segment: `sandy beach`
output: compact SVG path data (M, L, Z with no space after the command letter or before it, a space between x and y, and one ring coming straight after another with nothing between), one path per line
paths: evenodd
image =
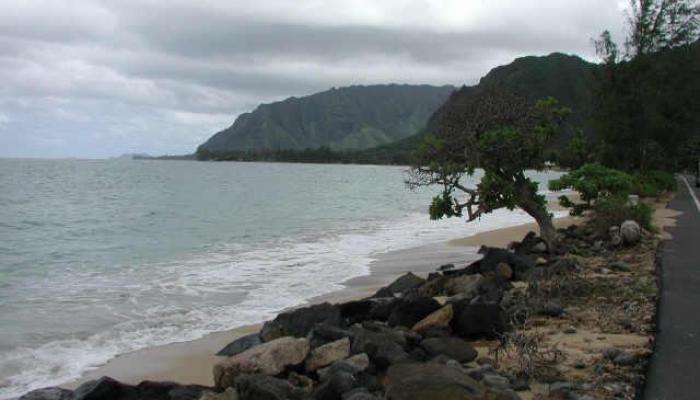
M531 223L490 231L480 233L476 235L460 239L456 239L447 243L450 245L460 247L478 247L482 246L499 247L506 247L510 242L522 239L528 232L533 231L539 235L539 230L536 223ZM560 228L566 227L579 221L579 219L570 217L559 218L554 220L555 227Z
M86 373L81 379L62 386L73 389L83 382L103 376L109 376L126 383L135 384L144 380L167 381L205 385L209 386L213 384L212 367L221 358L214 355L224 346L239 337L258 331L261 325L250 325L231 330L214 333L193 341L171 344L149 348L118 356L106 364ZM370 265L370 274L343 282L344 289L325 295L313 298L306 303L341 302L370 296L381 287L390 283L403 273L410 272L424 276L434 271L441 265L451 263L458 267L466 266L481 257L477 252L480 246L504 246L513 241L522 239L529 231L537 231L537 224L531 223L481 233L465 238L381 254ZM568 226L576 220L567 217L555 220L556 227Z

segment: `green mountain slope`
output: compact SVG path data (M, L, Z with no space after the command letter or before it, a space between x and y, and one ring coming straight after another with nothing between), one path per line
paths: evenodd
M492 69L487 75L480 80L478 87L495 84L501 84L534 101L550 97L554 97L562 104L573 109L568 121L570 125L583 128L586 133L592 135L592 120L595 83L595 74L599 67L595 64L589 63L578 57L557 53L542 57L525 57L516 59L513 63ZM462 118L468 119L469 115L460 112L460 104L474 93L474 87L464 87L451 96L449 100L432 116L424 133L430 133L438 131L444 119L448 114L452 117L458 115ZM558 145L568 141L568 134L558 139Z
M413 135L421 130L430 116L445 100L455 88L451 86L405 85L373 85L335 88L320 93L298 98L293 97L280 102L261 105L253 112L240 115L232 126L216 134L198 148L198 154L220 154L224 153L287 149L298 150L326 146L336 150L364 149L392 142Z
M537 57L531 56L519 58L507 65L494 68L475 86L464 86L450 95L446 102L431 116L425 128L416 135L385 145L363 151L356 157L367 162L375 162L380 163L386 160L390 162L407 163L410 159L410 155L421 143L425 134L438 133L447 118L456 118L469 119L469 115L461 111L461 105L467 101L480 86L498 83L505 85L534 101L551 96L557 99L564 105L570 107L573 111L569 118L569 125L582 128L589 137L593 137L593 104L595 93L595 77L599 67L576 56L554 53L547 56ZM563 147L573 133L573 128L556 140L554 150Z

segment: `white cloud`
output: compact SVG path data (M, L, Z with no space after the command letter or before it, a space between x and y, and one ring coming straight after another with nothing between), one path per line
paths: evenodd
M0 155L107 156L124 152L187 153L216 131L230 125L236 115L254 108L256 104L355 83L390 83L473 84L491 68L520 56L561 51L595 59L591 39L607 27L621 37L625 0L500 0L418 0L414 1L334 0L262 0L257 2L225 0L10 0L4 4L0 19Z

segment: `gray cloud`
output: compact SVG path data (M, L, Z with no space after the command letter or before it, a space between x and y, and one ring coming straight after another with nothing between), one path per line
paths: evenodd
M237 114L250 110L258 104L350 84L389 83L471 84L493 67L520 56L561 51L594 59L590 39L607 27L619 33L623 21L621 1L602 0L514 0L494 2L432 1L308 0L304 1L264 0L256 3L219 0L124 0L117 2L105 0L11 0L0 15L0 140L0 156L109 156L123 152L188 153L212 133L229 125Z

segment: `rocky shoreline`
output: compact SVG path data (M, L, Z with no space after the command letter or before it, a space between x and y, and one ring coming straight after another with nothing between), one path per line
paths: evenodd
M285 312L263 325L261 331L235 340L218 353L225 358L213 367L214 387L145 381L131 386L106 377L85 383L74 390L55 388L40 389L22 396L21 400L158 399L223 399L329 399L352 400L391 399L597 399L612 398L633 399L643 382L646 361L651 352L657 291L654 257L660 239L629 224L601 236L588 227L575 225L559 230L563 251L552 255L533 232L506 249L482 248L483 258L462 268L444 264L425 279L408 272L367 298L337 304L323 303Z

